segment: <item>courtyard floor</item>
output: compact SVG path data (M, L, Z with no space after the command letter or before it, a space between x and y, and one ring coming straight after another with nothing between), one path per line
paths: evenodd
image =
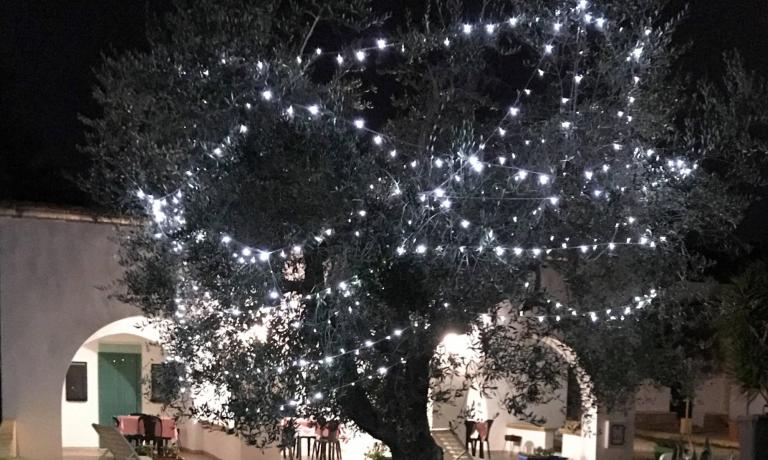
M104 450L92 448L64 448L63 455L63 460L81 460L112 459L112 456L108 454L104 454ZM185 452L181 455L183 455L184 460L216 460L215 458L207 455L196 454Z

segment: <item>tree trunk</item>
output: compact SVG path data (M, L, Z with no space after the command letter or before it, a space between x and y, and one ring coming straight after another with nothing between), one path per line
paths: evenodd
M416 357L412 357L400 372L387 375L384 393L377 391L370 396L361 386L353 387L338 399L346 413L361 429L382 442L391 450L393 460L443 460L443 451L431 436L428 417L429 363L432 354L428 352Z
M428 429L420 433L412 440L393 445L388 445L391 451L393 460L443 460L443 451L435 442Z

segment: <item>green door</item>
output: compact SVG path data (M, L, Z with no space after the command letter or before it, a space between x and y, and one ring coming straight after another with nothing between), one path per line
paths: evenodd
M99 423L103 425L114 425L113 417L132 413L141 412L141 355L133 353L121 353L99 352L98 367L99 413Z

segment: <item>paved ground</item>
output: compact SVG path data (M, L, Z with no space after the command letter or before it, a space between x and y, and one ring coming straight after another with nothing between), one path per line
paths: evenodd
M104 451L97 449L88 449L66 448L64 450L63 460L105 460L114 458L109 454L104 454ZM184 460L215 460L214 458L209 456L189 453L184 452L183 455Z

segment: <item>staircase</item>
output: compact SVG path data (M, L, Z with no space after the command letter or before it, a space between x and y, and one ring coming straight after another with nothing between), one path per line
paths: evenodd
M471 460L471 456L466 452L464 446L454 432L447 428L442 429L435 429L431 430L431 434L438 446L442 448L444 456L444 460L453 460L464 459Z
M16 458L17 454L17 449L16 430L15 421L9 420L0 422L0 459L9 459Z

